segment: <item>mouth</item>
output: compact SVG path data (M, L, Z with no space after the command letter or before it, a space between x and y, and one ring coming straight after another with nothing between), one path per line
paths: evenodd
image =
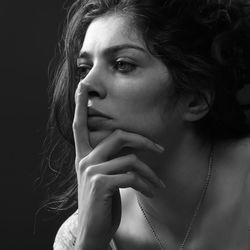
M99 130L110 129L109 122L111 119L112 118L103 113L92 108L88 108L88 117L87 121L88 129L91 131L95 131Z
M109 117L109 116L105 114L100 111L97 110L90 107L88 109L88 119L96 117L100 118L101 117L108 119L111 119L111 117Z
M106 129L104 130L110 129L109 121L111 120L111 119L101 116L89 116L87 122L88 127L90 131L102 130Z

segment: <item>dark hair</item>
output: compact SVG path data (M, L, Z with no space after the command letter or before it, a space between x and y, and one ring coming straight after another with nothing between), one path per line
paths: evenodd
M48 155L44 164L50 166L44 171L50 173L51 181L47 186L50 195L48 207L58 209L69 208L77 205L77 187L74 164L75 155L72 128L72 124L74 112L74 94L79 80L76 65L76 61L87 29L92 20L100 16L114 12L129 17L134 27L143 32L144 39L151 53L162 60L170 71L174 84L174 97L177 101L183 95L194 94L203 98L207 101L210 109L207 115L202 119L194 123L198 133L205 138L214 140L239 139L249 135L249 127L245 114L236 97L237 92L245 84L250 82L249 70L250 66L250 31L249 2L236 0L121 0L77 0L72 6L69 11L65 30L62 41L61 59L54 74L54 80L50 90L51 95L50 104L51 112L48 124L48 136L46 140L46 144ZM204 95L204 90L209 91L213 97L213 102L209 103Z

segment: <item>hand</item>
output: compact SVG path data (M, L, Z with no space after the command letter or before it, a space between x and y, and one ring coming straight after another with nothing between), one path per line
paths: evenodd
M76 104L73 127L76 155L75 163L78 185L78 230L77 245L85 246L88 245L87 249L106 249L109 243L119 226L121 219L121 201L119 188L132 188L149 197L153 196L151 189L154 187L160 188L162 185L160 180L148 165L139 160L135 154L130 154L112 159L112 156L119 152L122 148L127 147L150 150L157 152L163 152L152 141L143 136L117 129L112 134L101 141L94 149L90 146L88 133L87 120L87 98L88 96L86 86L80 82L76 91L75 98Z

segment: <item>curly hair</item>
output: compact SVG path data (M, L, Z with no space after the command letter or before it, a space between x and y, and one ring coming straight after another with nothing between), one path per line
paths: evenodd
M250 131L244 111L237 99L237 91L241 89L244 84L250 83L250 19L249 14L250 4L245 1L236 0L105 0L77 0L69 10L63 35L60 59L54 71L54 79L50 88L50 118L48 122L48 135L45 142L47 159L45 156L43 164L47 166L44 170L44 174L48 174L50 181L46 187L49 194L47 205L52 209L66 209L77 205L77 187L74 163L75 154L72 127L74 112L74 95L79 79L76 65L76 61L86 32L89 25L95 18L114 13L128 17L135 28L141 32L150 52L165 63L168 68L173 79L174 87L173 101L183 96L193 94L205 99L209 107L209 112L205 117L194 123L197 132L205 139L213 138L213 140L238 139L248 136ZM209 91L213 97L213 102L209 103L204 94L204 90Z

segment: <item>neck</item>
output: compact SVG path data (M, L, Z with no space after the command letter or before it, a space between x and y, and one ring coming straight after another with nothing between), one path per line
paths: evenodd
M142 158L152 168L168 187L165 189L154 189L155 196L150 199L137 192L137 196L146 211L155 219L165 225L180 238L185 234L185 231L193 216L194 212L201 197L202 191L204 187L208 173L208 169L211 150L211 143L204 143L192 134L185 135L180 141L176 143L174 147L166 148L165 152L159 157L157 157L157 163L153 157L142 155Z

